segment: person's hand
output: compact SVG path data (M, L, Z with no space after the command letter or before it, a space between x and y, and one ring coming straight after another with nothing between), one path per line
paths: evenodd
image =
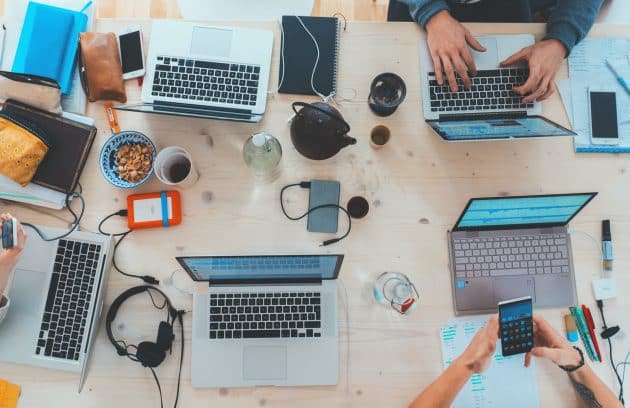
M556 365L569 366L573 366L578 365L581 359L579 354L568 342L565 337L560 334L545 320L540 316L534 314L533 318L534 326L534 346L530 352L525 355L525 366L528 367L531 362L531 356L542 357L553 361Z
M452 17L446 9L435 14L426 24L427 38L428 45L434 65L437 82L441 85L444 83L443 72L446 73L451 90L455 92L459 91L455 75L455 71L459 74L465 87L470 89L471 83L470 76L476 75L476 68L468 46L480 52L487 50L472 36L469 30Z
M464 352L458 358L468 369L475 373L479 373L485 371L488 367L495 352L499 328L498 319L498 315L495 314L487 323L483 328L478 331Z
M15 247L11 248L4 249L0 255L0 265L8 267L10 269L12 269L19 259L19 257L24 247L27 236L20 222L18 220L17 223L13 228L17 228L18 234L18 241ZM12 219L12 215L4 213L0 215L0 221L8 221Z
M566 55L567 50L561 42L555 39L549 39L538 42L519 51L500 63L502 67L510 66L519 61L527 61L529 68L529 76L525 83L519 86L516 86L512 89L518 94L524 96L522 103L530 103L534 101L541 101L547 98L554 93L555 89L554 80L560 66Z

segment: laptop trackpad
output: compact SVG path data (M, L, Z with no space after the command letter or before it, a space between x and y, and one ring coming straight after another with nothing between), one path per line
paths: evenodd
M525 296L531 296L535 303L535 293L534 278L526 277L503 277L501 278L495 278L494 283L494 291L495 303L502 301Z
M21 269L15 269L9 294L11 301L11 309L17 311L21 314L36 316L41 313L41 304L40 299L45 299L46 293L45 287L48 282L47 274L45 273Z
M244 348L243 363L243 376L245 380L277 380L286 379L286 347L266 346L252 346Z
M490 37L476 37L479 42L486 48L486 52L478 52L471 48L470 49L472 55L475 63L475 65L478 69L497 68L499 60L498 57L498 51L496 38Z
M232 38L233 34L232 30L219 28L196 26L193 29L190 53L212 57L221 57L226 58L230 56L232 45Z

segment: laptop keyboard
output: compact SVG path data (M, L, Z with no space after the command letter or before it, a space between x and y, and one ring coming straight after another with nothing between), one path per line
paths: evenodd
M525 104L521 103L522 97L514 92L512 88L525 82L529 74L528 69L518 68L503 68L494 70L479 70L476 76L471 78L472 85L469 90L465 89L461 78L456 75L459 92L452 92L446 81L442 86L438 85L434 72L429 72L429 83L431 107L431 112L460 112L486 110L523 110L533 107L533 103Z
M518 275L536 275L566 273L570 272L568 247L566 235L562 234L547 234L539 236L535 235L482 238L454 239L455 273L457 278L467 278Z
M51 280L35 354L40 355L78 361L85 331L97 269L101 249L100 245L71 240L63 239L59 241Z
M210 294L209 327L209 339L272 338L321 337L321 294L316 292L278 292L276 293L234 293Z
M164 56L158 56L155 71L151 95L155 97L163 97L176 99L252 106L256 105L260 71L260 67L256 65L232 64Z

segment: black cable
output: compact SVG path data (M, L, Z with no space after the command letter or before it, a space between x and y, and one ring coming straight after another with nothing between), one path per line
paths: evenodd
M289 188L299 186L302 188L310 189L311 182L301 182L287 185L282 188L280 194L280 202L282 211L287 218L294 221L300 220L307 216L312 212L319 209L326 208L336 208L342 210L346 215L348 219L348 227L346 232L342 236L332 239L327 240L322 242L321 246L326 246L338 242L342 240L348 236L351 230L351 217L347 209L337 204L325 204L316 206L311 208L306 212L299 216L293 217L288 214L284 206L283 199L284 192Z
M156 374L153 368L151 367L149 367L151 371L156 382L157 387L159 392L161 408L163 408L164 407L163 402L162 392L161 388L160 383Z
M128 229L127 231L120 233L109 233L104 231L102 227L104 223L112 217L117 216L125 217L129 214L127 210L120 210L108 215L99 222L98 228L98 232L104 235L110 235L114 237L120 237L114 246L112 257L112 265L114 269L123 275L129 277L140 279L146 283L155 285L159 284L159 280L149 275L142 275L144 276L129 273L124 271L117 265L116 260L116 253L119 246L122 242L134 229Z
M39 228L32 224L25 222L20 223L24 226L28 227L34 230L39 236L43 241L49 242L59 240L65 238L74 232L78 227L83 217L85 210L85 201L81 194L82 188L80 184L78 185L80 188L79 192L74 192L66 194L65 202L66 208L73 217L70 229L65 233L55 237L51 238L47 237ZM78 198L81 203L81 209L78 215L71 207L70 204L70 199Z
M624 368L624 378L619 374L617 365L615 365L613 354L612 342L610 336L605 339L608 341L609 349L609 356L611 367L612 367L618 382L620 388L618 396L619 401L625 406L624 395L625 365ZM604 330L608 329L603 310L603 300L597 300L597 304L602 320Z
M174 408L176 408L178 402L180 390L181 379L181 375L183 363L184 351L184 337L183 318L183 314L186 312L179 310L177 317L180 324L181 330L181 342L180 361L179 366L178 381L176 395L175 403L174 404Z

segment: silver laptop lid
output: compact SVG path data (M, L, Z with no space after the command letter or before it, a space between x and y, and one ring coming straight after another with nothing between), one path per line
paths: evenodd
M571 194L504 197L474 198L470 200L454 227L452 231L471 231L504 229L537 228L564 226L573 218L594 198L597 193L578 193Z
M263 283L298 283L317 282L323 280L333 280L337 278L344 256L336 254L334 255L271 255L249 256L214 256L176 257L177 260L194 281L207 281L212 284L240 284Z

